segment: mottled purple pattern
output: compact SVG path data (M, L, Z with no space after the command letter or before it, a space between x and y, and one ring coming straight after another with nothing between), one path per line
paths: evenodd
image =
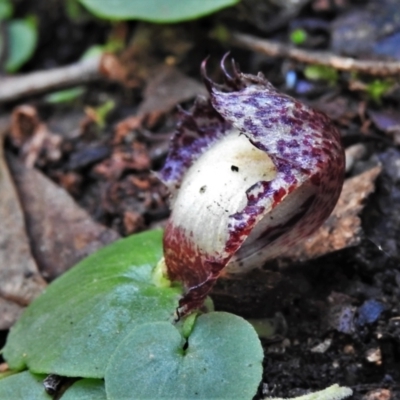
M325 115L310 108L289 96L279 93L261 74L257 76L242 74L236 68L232 77L224 69L226 86L215 85L205 74L203 64L203 77L210 94L210 101L198 100L191 114L186 113L178 127L166 164L160 175L172 190L177 189L186 171L201 154L233 127L247 137L254 146L268 153L277 169L277 176L271 181L260 181L246 190L247 203L243 209L230 216L228 230L229 237L222 254L204 254L187 234L171 220L167 226L164 238L164 252L170 278L182 281L187 292L180 303L181 311L186 313L201 305L221 272L226 266L228 271L237 272L250 269L247 260L260 262L279 256L288 248L317 229L330 214L338 199L344 178L344 153L340 141L340 135L332 123ZM300 188L303 192L301 203L296 205L295 213L280 215L278 219L259 226L265 230L250 242L246 240L261 220L283 206ZM254 261L254 255L260 256Z
M232 125L228 122L224 121L211 105L210 100L198 97L190 113L180 109L181 117L174 135L171 142L170 149L167 159L163 168L159 173L159 177L169 188L172 192L178 188L183 177L188 168L211 146L224 135L224 134Z
M340 134L326 115L313 109L286 95L277 92L261 74L257 76L241 74L241 88L236 91L223 91L218 87L211 85L211 103L223 118L228 121L242 133L247 136L254 146L268 153L278 170L277 176L272 182L260 182L261 188L256 189L257 197L252 196L252 188L247 192L248 204L241 212L233 215L229 226L230 236L226 249L229 252L236 252L258 221L264 209L272 209L282 201L285 197L307 181L312 183L317 189L318 194L304 217L293 225L291 229L282 232L281 224L275 228L282 233L278 236L275 245L271 247L267 258L274 258L284 251L286 245L291 245L315 231L330 214L340 194L344 176L344 154L340 139ZM235 258L239 263L242 256L239 251ZM265 246L270 246L270 241L265 241ZM246 249L245 255L252 250Z

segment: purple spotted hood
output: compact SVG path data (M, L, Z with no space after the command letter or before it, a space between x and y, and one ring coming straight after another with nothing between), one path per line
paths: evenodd
M205 62L202 66L203 77L210 95L209 99L198 98L191 112L181 111L181 117L164 167L159 176L170 189L172 212L164 234L164 255L170 280L183 282L186 292L180 303L180 313L185 314L201 305L218 277L223 273L238 273L245 272L283 254L289 248L315 231L331 213L340 194L344 175L344 155L339 133L327 116L276 90L260 72L257 76L240 73L234 63L232 76L225 71L223 59L221 65L225 78L225 85L216 85L205 75Z

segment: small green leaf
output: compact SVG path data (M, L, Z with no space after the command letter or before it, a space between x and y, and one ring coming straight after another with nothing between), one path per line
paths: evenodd
M10 19L13 13L13 5L11 1L9 0L0 0L0 21Z
M124 40L117 38L109 38L105 44L101 45L93 45L86 49L82 55L80 59L85 60L95 57L99 57L105 53L115 53L122 50L124 47Z
M212 13L224 8L237 4L239 0L187 0L183 1L171 0L132 0L128 1L124 0L81 0L79 1L90 10L95 15L103 18L120 20L137 19L151 22L162 23L170 23L183 21L198 18Z
M377 103L381 102L383 96L392 88L394 84L393 82L389 80L385 80L375 79L370 83L366 85L366 89L365 89L367 93L370 98L371 99Z
M186 339L189 337L192 332L195 325L196 321L198 317L198 312L193 312L184 319L181 332L182 336Z
M89 17L90 19L90 14L82 6L78 1L79 0L65 0L64 2L64 6L65 12L69 19L74 22L76 23L80 23L86 21Z
M110 99L106 101L102 104L96 107L89 107L86 109L90 110L91 114L94 118L95 121L99 127L100 128L104 128L108 114L115 108L115 101Z
M273 318L265 318L261 319L248 319L248 321L253 327L256 331L258 335L260 338L269 339L273 338L276 334L277 328L276 330L275 319Z
M104 382L103 380L95 379L83 379L74 383L65 393L61 398L61 400L107 400L105 391Z
M11 369L21 370L27 366L32 371L38 373L52 373L63 376L98 378L103 378L107 362L119 344L132 329L143 323L157 321L172 321L182 289L175 287L157 288L152 281L152 270L162 256L162 231L156 230L132 236L118 241L90 256L49 285L45 292L30 305L10 332L3 354Z
M315 81L319 80L323 80L327 81L332 84L336 83L338 79L338 72L334 68L326 66L318 65L309 65L305 67L304 72L305 77L310 80Z
M8 55L5 66L7 72L16 72L24 63L30 59L35 50L37 43L37 29L35 24L32 19L28 17L24 20L18 19L10 21L8 27L9 36L8 51ZM0 42L5 38L0 38ZM1 42L0 47L3 46Z
M52 400L52 397L46 393L42 382L46 375L36 375L29 372L25 371L0 380L0 399L5 400Z
M290 39L292 43L296 45L300 45L304 43L307 39L307 32L303 29L296 29L290 33Z
M107 398L111 400L156 399L222 399L249 400L254 396L262 376L262 366L263 354L262 347L255 331L243 318L220 311L199 316L187 341L187 349L185 340L172 324L164 322L157 322L142 325L132 331L119 346L111 358L106 370L105 381Z
M216 40L224 44L224 43L228 43L229 40L231 36L229 29L225 26L221 24L217 24L210 32L209 35L211 38Z
M105 51L105 49L104 45L93 45L86 49L84 53L82 55L80 59L83 60L88 60L88 59L101 56Z
M45 101L48 103L54 104L61 103L68 103L73 101L80 97L85 91L85 87L76 87L63 90L62 90L51 93L45 97Z

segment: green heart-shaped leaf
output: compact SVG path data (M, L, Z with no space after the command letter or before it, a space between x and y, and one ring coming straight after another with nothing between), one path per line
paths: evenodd
M83 379L74 383L64 394L61 398L61 400L107 400L104 384L103 380L93 379Z
M192 19L206 15L226 7L236 4L240 0L187 0L183 1L171 0L128 0L104 0L100 1L96 0L78 0L97 16L109 19L118 19L122 20L131 19L138 19L152 22L165 23L177 22Z
M155 322L142 325L133 330L119 346L111 358L106 370L105 381L107 398L111 400L156 399L251 399L255 394L262 375L262 367L263 353L261 344L253 327L243 319L237 316L222 312L215 312L199 316L185 346L184 336L171 324L164 322Z
M37 44L37 38L38 34L36 24L29 18L23 19L18 19L10 21L9 26L9 32L8 55L5 65L7 72L16 72L24 63L30 59L34 52ZM0 48L2 47L1 38L0 36Z
M9 364L10 368L20 370L28 367L33 373L52 373L63 376L102 378L108 361L119 344L132 329L145 322L162 321L172 321L181 288L156 287L152 282L152 270L162 256L162 231L156 230L143 233L120 240L88 257L51 284L44 293L27 308L20 319L11 330L4 351L4 357Z
M46 393L43 383L46 375L39 375L33 374L28 371L25 371L0 380L0 400L51 400L53 397ZM94 379L83 379L74 383L61 397L62 400L107 400L104 384L104 380Z
M46 393L42 382L46 375L38 375L32 374L27 371L22 372L0 380L0 399L5 400L52 400L52 397Z

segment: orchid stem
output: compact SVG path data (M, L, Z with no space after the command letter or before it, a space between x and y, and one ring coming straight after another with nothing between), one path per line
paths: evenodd
M152 280L155 286L162 288L171 286L171 282L168 278L167 273L167 269L164 257L162 257L153 270L152 275Z

